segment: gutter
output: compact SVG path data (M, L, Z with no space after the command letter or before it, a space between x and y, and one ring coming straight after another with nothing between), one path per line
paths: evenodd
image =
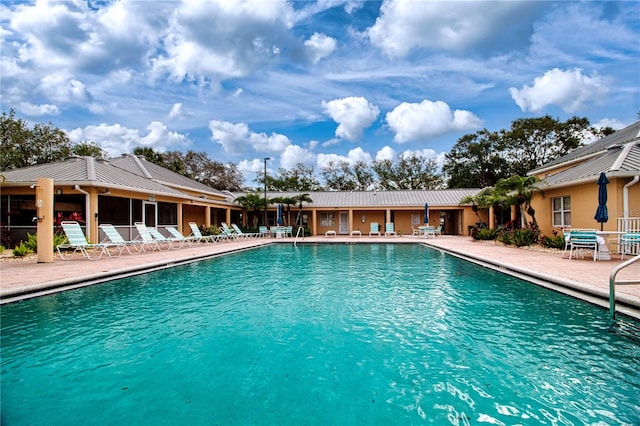
M75 190L85 195L85 204L86 226L86 230L87 234L91 233L90 232L91 228L91 223L90 200L90 194L86 191L81 188L80 185L77 184L73 186ZM88 235L87 235L89 239L91 237Z

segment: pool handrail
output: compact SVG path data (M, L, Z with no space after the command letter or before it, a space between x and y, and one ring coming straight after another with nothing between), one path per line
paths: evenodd
M610 314L611 320L615 322L616 317L615 314L615 285L635 285L640 284L640 280L623 280L617 281L616 277L619 272L634 263L640 260L640 253L632 258L616 266L612 271L610 275L609 286L609 300Z

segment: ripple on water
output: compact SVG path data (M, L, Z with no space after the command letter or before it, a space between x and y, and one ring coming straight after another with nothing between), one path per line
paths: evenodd
M422 247L382 245L325 246L270 247L3 307L2 312L2 398L3 420L37 424L83 423L92 415L108 416L113 423L146 424L150 423L309 424L518 423L631 423L640 416L638 402L640 350L636 344L608 332L605 311Z

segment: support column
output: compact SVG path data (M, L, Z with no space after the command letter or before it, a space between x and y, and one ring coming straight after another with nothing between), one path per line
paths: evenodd
M179 202L177 204L176 202L177 214L177 223L178 231L182 233L184 227L183 226L183 203Z
M211 210L209 206L207 206L209 205L205 206L205 226L207 227L211 226Z
M314 208L314 210L312 210L312 220L313 224L312 229L312 235L317 235L317 212Z
M229 225L231 225L231 209L229 208L227 208L225 212L225 222Z
M37 225L37 259L38 263L53 263L53 227L54 205L54 183L53 179L47 178L38 178L36 188L36 203Z
M350 208L348 211L348 233L351 234L351 233L354 229L353 212L353 209Z
M90 243L99 243L98 223L99 225L98 202L98 193L95 188L91 188L89 194L89 198L90 214L91 222L87 221L87 238Z
M494 208L495 207L491 206L489 208L489 220L488 218L489 224L489 229L495 229L495 213Z

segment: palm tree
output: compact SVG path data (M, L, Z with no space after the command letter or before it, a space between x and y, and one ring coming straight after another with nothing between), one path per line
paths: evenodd
M234 199L234 202L241 205L243 207L245 220L247 219L248 213L250 211L254 213L254 221L259 217L260 208L264 206L263 198L260 194L256 192L257 193L248 193L244 196L240 196ZM247 226L248 222L243 224L243 226ZM252 226L252 228L256 228L258 226Z
M526 228L526 221L525 210L532 218L532 224L537 225L535 217L535 211L531 205L531 201L535 192L541 192L536 185L540 180L535 176L529 176L523 177L515 175L508 178L498 180L495 186L495 190L502 194L507 199L510 201L510 205L517 205L522 228Z
M303 203L313 203L313 201L308 193L302 193L292 198L298 205L299 210L298 215L296 219L296 224L300 223L301 224L300 220L301 212L303 207Z

